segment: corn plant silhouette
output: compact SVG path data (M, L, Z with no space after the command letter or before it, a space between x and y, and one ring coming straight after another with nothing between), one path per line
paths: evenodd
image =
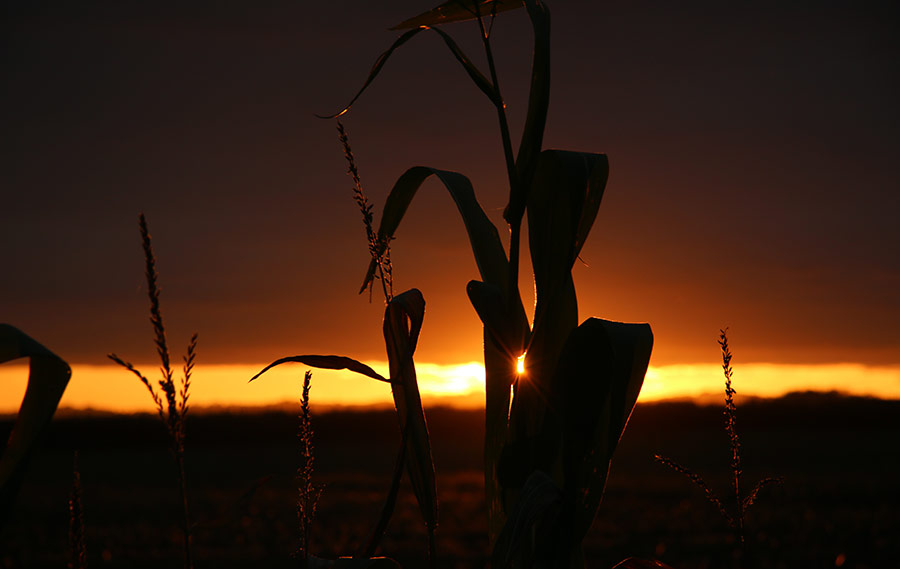
M648 324L628 324L590 318L579 324L572 268L595 220L608 178L608 160L603 154L541 149L550 93L550 13L541 0L452 0L394 27L405 31L378 57L362 87L343 110L321 118L334 118L346 113L379 74L393 52L424 31L436 33L496 111L510 196L503 215L511 235L508 256L497 229L484 213L466 176L455 172L416 165L401 175L388 195L377 232L370 242L376 246L360 291L366 290L381 271L379 257L387 248L422 182L433 175L449 191L462 217L481 278L468 283L467 294L483 324L486 385L485 483L490 542L493 546L492 567L583 567L582 541L593 521L602 497L612 455L638 397L652 349L652 333ZM491 34L498 13L525 7L534 33L531 85L522 138L515 154L493 54ZM477 22L488 67L486 76L442 27L461 20ZM530 324L517 286L523 221L527 224L536 295L534 318ZM517 374L517 364L524 356L524 373Z
M145 267L150 305L150 317L157 353L160 359L162 378L158 382L162 397L147 378L129 362L125 361L114 353L108 354L108 358L120 365L135 375L148 390L168 433L172 452L176 464L179 487L179 495L182 508L182 523L185 569L193 568L191 541L192 535L184 457L185 451L185 421L189 407L188 403L191 377L194 368L198 335L196 333L191 337L183 361L183 372L180 387L176 386L166 336L166 332L160 308L160 292L156 267L156 260L153 252L151 238L145 217L142 212L139 217L139 226L145 260Z
M339 136L348 164L348 173L353 181L353 198L360 210L366 231L368 247L373 265L373 275L380 279L386 306L382 325L389 365L389 379L382 376L360 361L343 356L327 355L303 355L281 358L268 365L249 381L255 380L271 368L286 363L293 362L324 369L346 369L390 384L393 397L400 424L401 442L392 482L380 517L375 526L367 543L360 550L356 558L327 561L305 554L304 559L309 567L371 567L375 565L394 566L394 560L373 558L393 512L405 466L427 530L427 555L429 566L434 567L436 560L435 532L438 522L438 502L430 438L419 392L413 357L424 318L425 302L420 291L414 288L394 296L389 240L377 234L372 225L373 217L372 208L364 191L346 131L339 122L338 127Z

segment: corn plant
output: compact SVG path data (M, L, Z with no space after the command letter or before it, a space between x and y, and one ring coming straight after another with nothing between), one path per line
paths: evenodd
M271 368L286 363L292 362L323 369L346 369L390 384L393 397L400 424L401 442L393 478L381 515L366 545L362 547L355 558L327 561L304 553L304 563L309 567L354 567L397 566L393 560L373 557L393 512L403 471L405 466L425 523L428 535L427 550L429 565L433 567L436 559L435 544L435 531L438 521L438 504L434 468L429 434L418 388L416 372L413 357L424 317L425 302L420 290L412 289L395 296L393 292L389 243L379 238L372 226L373 217L372 208L364 191L346 132L340 122L337 127L348 165L348 171L354 183L353 198L361 212L373 265L373 274L380 280L386 306L382 325L389 365L389 379L382 376L367 365L349 357L330 355L303 355L281 358L268 365L249 381L255 380Z
M8 324L0 324L0 363L26 357L30 359L29 376L25 394L10 437L0 460L0 529L8 519L13 503L25 476L25 472L36 443L49 424L56 410L71 376L71 369L64 360L18 329Z
M607 181L608 163L606 155L541 149L550 93L550 13L541 0L452 0L394 27L406 31L377 59L361 89L335 117L343 115L376 78L394 51L424 31L436 33L496 110L510 194L503 216L511 236L508 255L494 227L477 201L471 182L460 173L421 166L410 168L400 176L388 195L377 233L371 240L376 247L360 292L370 286L380 271L379 256L385 251L421 184L429 177L436 177L451 194L464 223L481 278L468 283L467 294L484 326L484 362L486 373L484 468L490 541L493 545L493 567L582 567L581 543L599 508L611 458L641 389L652 346L652 333L648 324L628 324L592 318L579 323L572 268L594 223ZM491 32L497 14L525 6L533 29L534 47L529 99L522 137L515 155L491 46ZM476 21L489 68L485 75L444 29L444 25L462 21ZM522 221L527 224L536 295L533 321L529 323L518 287ZM524 360L524 373L517 373L517 362Z

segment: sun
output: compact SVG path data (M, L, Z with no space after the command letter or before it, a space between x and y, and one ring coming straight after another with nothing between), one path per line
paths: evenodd
M526 354L524 353L517 357L516 367L517 375L524 375L525 369L524 363Z

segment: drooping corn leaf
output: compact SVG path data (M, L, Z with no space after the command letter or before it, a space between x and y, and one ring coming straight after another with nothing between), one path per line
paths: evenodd
M470 181L463 174L427 167L419 166L408 169L395 183L386 201L378 231L378 236L381 243L387 243L393 236L417 191L425 180L433 175L446 187L454 201L463 220L482 280L505 290L508 277L508 261L496 228L487 217L477 200ZM360 291L364 292L374 278L376 266L373 260L370 264Z
M535 303L534 324L525 362L527 381L519 382L516 394L515 413L509 418L515 439L535 438L539 433L549 437L544 423L553 389L551 384L563 344L578 324L578 303L571 269L581 245L578 241L582 220L595 218L606 179L602 174L607 171L605 155L546 150L538 156L535 174L528 197L528 236L535 286ZM534 449L539 455L544 452Z
M516 159L516 165L521 186L525 193L515 197L516 202L508 205L506 218L510 223L515 219L520 219L527 200L527 193L530 189L541 150L544 130L549 105L550 89L550 18L549 9L541 2L525 1L532 24L534 36L534 46L529 99L525 123Z
M394 51L411 39L425 28L418 28L409 30L396 39L390 47L378 57L372 67L366 80L361 88L346 106L336 113L329 115L316 115L318 118L329 119L338 117L346 113L355 102L375 79L383 67Z
M528 217L530 244L535 274L535 287L550 295L559 288L559 284L571 270L595 220L607 181L609 168L606 155L555 150L545 150L540 154L529 198L529 212Z
M534 436L543 426L547 403L553 390L551 384L563 344L578 323L577 303L571 269L597 213L608 173L608 164L605 155L552 150L541 151L529 196L527 210L530 248L535 280L536 301L534 325L526 359L528 382L520 382L514 422L517 436Z
M498 91L488 78L483 74L452 38L451 36L439 28L429 28L440 36L455 57L475 84L495 105L503 104Z
M302 363L311 367L336 370L345 369L364 375L368 377L389 383L390 380L380 375L367 365L348 357L331 355L300 355L278 359L268 365L250 379L251 382L273 367L286 363Z
M492 336L494 340L513 362L522 354L527 334L527 321L518 321L510 316L506 308L502 292L496 285L473 280L468 283L467 292L469 299L486 329Z
M400 422L401 430L409 429L407 452L408 473L427 528L432 533L437 526L438 512L438 502L435 483L435 474L428 430L419 392L413 357L424 316L425 302L421 292L416 289L411 289L393 298L386 307L383 328L389 364L393 398Z
M611 459L638 397L650 359L653 338L650 325L622 323L590 318L571 333L562 352L554 383L563 418L563 469L567 496L576 496L574 533L581 539L590 527L602 498Z
M498 13L519 8L526 4L521 0L450 0L431 10L402 22L390 29L398 30L466 21L477 19L479 14L483 17L489 17L492 13Z
M346 106L336 113L329 115L315 115L319 118L327 119L339 117L349 111L351 107L359 98L379 74L391 55L399 48L422 31L431 30L438 34L475 84L493 103L499 101L499 95L493 85L483 74L452 38L442 30L436 28L422 27L417 27L407 31L397 38L391 46L376 59L363 85Z
M7 445L0 460L0 526L4 523L23 479L26 466L36 441L51 421L70 378L71 371L67 363L39 343L11 325L0 323L0 363L23 357L30 358L29 376L25 394Z

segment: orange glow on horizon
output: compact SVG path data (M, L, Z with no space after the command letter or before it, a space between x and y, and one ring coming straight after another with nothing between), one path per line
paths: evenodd
M735 366L734 385L739 396L777 397L792 391L838 391L849 394L900 400L900 366L867 366L858 364L793 365L754 363ZM284 365L273 369L250 384L247 380L261 369L261 365L198 365L192 379L191 398L194 408L211 407L248 407L297 403L306 366ZM155 411L145 387L130 374L118 366L74 364L72 378L60 406L72 409L92 409L126 413ZM453 365L420 363L416 366L422 400L426 408L439 405L474 409L484 407L484 367L479 361ZM717 364L683 364L649 367L639 399L645 402L676 398L714 401L721 398L724 388L721 366ZM311 403L314 408L377 406L393 406L390 386L348 371L313 370ZM9 414L17 411L25 391L28 365L0 365L0 413ZM154 382L157 364L136 366L150 374L149 378ZM386 374L387 362L368 362L377 371Z

